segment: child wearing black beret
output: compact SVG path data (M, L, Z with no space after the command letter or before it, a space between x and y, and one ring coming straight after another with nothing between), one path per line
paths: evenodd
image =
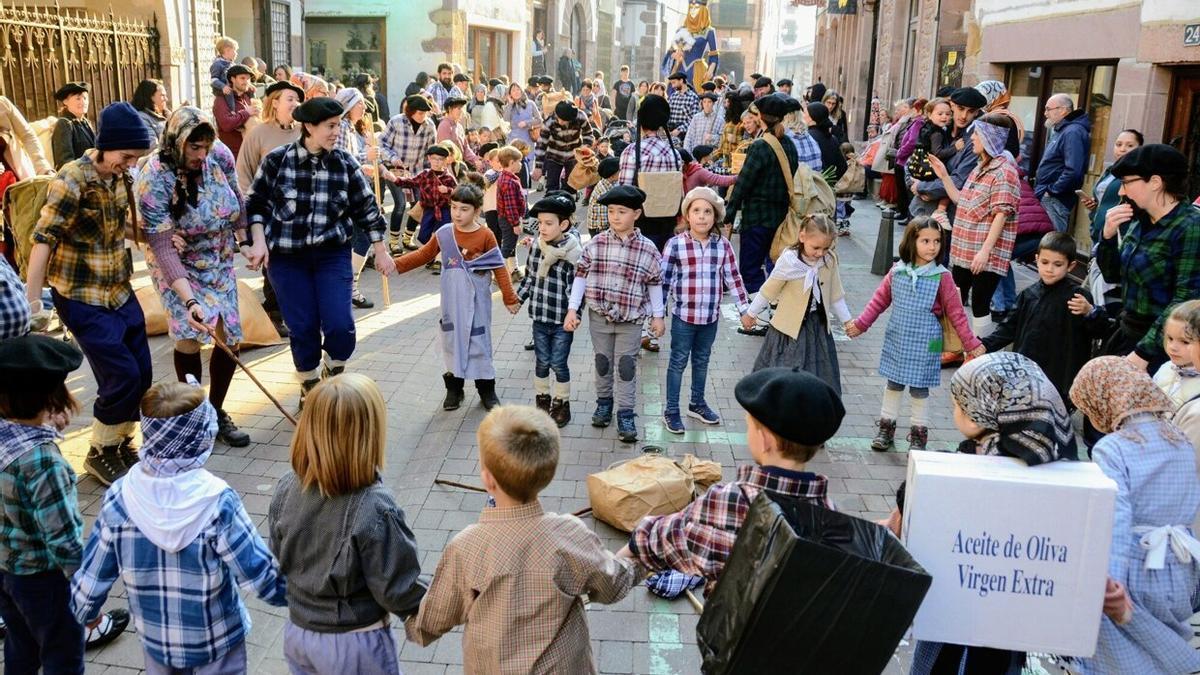
M740 466L735 482L717 484L678 513L644 518L632 532L628 545L617 554L635 559L649 570L675 570L686 574L705 577L707 594L712 591L730 555L750 505L761 490L802 500L832 510L827 477L806 471L806 466L823 444L837 432L846 411L836 391L818 377L798 368L764 368L742 378L735 387L735 397L746 411L747 441L754 464Z

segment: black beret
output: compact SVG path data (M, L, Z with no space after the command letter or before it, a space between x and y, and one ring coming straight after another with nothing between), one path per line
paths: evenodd
M542 213L549 213L557 215L562 219L571 218L576 210L576 203L574 198L568 193L561 191L552 191L539 200L529 209L528 217L535 218Z
M452 81L455 82L470 82L470 77L462 73L458 73L453 76Z
M46 387L40 391L51 391L65 380L68 373L77 369L82 363L83 355L75 346L62 340L38 334L27 334L23 336L0 341L0 376L6 380L24 382L26 386Z
M541 76L540 81L539 79L539 84L548 86L553 84L554 78L547 76Z
M830 116L828 108L822 103L818 102L810 102L806 109L809 116L817 126L826 126L829 122Z
M293 119L298 122L316 124L333 117L341 117L344 112L343 106L334 99L327 97L316 97L303 102L293 113Z
M448 149L440 145L435 145L430 146L425 152L425 156L434 155L447 158L451 155Z
M754 84L754 88L772 87L773 83L771 78L763 76L756 79Z
M498 148L500 146L494 142L490 142L481 145L477 153L478 156L482 157L490 151Z
M620 164L620 159L617 157L608 157L601 160L598 165L598 175L602 178L607 178L614 175L619 172Z
M557 103L554 110L555 116L560 119L565 121L574 120L577 116L577 110L574 105L574 104L566 100L564 100Z
M278 81L267 87L264 94L268 96L277 92L288 90L295 92L300 100L302 102L305 98L305 94L304 90L288 81L284 80L282 81Z
M616 185L595 201L596 203L607 206L610 205L618 205L627 207L633 209L642 209L646 196L645 192L639 188L627 185Z
M428 100L422 95L418 94L408 96L404 101L404 108L408 111L412 112L423 111L430 112L432 108Z
M702 90L708 92L712 92L716 90L716 86L715 82L707 81L702 84L701 87Z
M735 387L735 396L740 405L757 421L781 438L810 447L821 445L835 435L845 414L845 408L837 392L821 379L799 367L773 367L756 371L742 378Z
M985 96L973 87L962 87L955 90L950 96L950 100L954 103L966 108L981 109L987 106L987 101Z
M234 64L227 69L225 75L227 81L236 76L245 75L254 76L254 71L245 65L239 64Z
M54 95L55 100L61 101L72 95L81 93L85 93L89 91L89 85L85 82L68 82L58 89Z
M783 93L774 93L759 98L755 100L754 105L760 113L781 119L790 113L800 110L802 104L796 99Z
M943 98L947 98L955 91L955 87L950 85L946 85L939 88L936 93L936 97Z
M789 86L793 86L793 80L786 78L782 78L775 84L780 87Z
M680 79L681 80L686 80L686 74L677 71L670 74L667 79L670 80Z
M502 84L503 84L502 80L496 78L492 78L488 80L488 86L493 88Z
M467 99L457 96L449 96L444 101L443 106L443 110L450 110L451 108L463 106L467 105Z
M1188 159L1173 147L1163 144L1148 144L1136 148L1119 159L1111 168L1111 174L1117 178L1135 176L1147 179L1152 176L1173 176L1188 175Z
M656 94L648 94L643 99L637 111L637 124L639 128L656 130L667 126L671 115L670 106L666 98Z
M696 161L701 161L713 153L714 146L701 144L693 147L692 153Z
M706 91L706 92L700 95L698 99L705 100L717 101L719 97L714 93L710 91Z
M527 83L529 87L537 86L540 83L541 79L539 76L535 76L528 78Z

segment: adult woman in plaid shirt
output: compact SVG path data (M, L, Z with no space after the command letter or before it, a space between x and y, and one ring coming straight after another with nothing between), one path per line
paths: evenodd
M433 122L428 117L432 109L428 100L419 93L405 98L402 114L394 116L388 122L380 144L380 150L384 162L403 173L416 174L422 169L426 150L437 142L437 130ZM404 246L412 251L419 247L411 241L418 223L411 219L405 229L406 200L404 188L389 181L387 188L391 193L394 204L389 230L394 249L402 230L407 229Z

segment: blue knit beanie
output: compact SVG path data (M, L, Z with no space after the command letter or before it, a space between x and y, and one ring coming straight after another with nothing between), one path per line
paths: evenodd
M101 151L110 150L146 150L152 146L154 139L147 125L132 105L126 102L116 102L103 109L99 116L99 127L96 139L96 149Z

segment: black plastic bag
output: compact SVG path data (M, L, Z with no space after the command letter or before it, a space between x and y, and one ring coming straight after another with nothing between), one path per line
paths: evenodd
M877 675L887 666L933 580L886 529L871 522L763 491L753 502L730 557L697 625L698 644L703 658L703 672L711 675L733 673L827 673Z

